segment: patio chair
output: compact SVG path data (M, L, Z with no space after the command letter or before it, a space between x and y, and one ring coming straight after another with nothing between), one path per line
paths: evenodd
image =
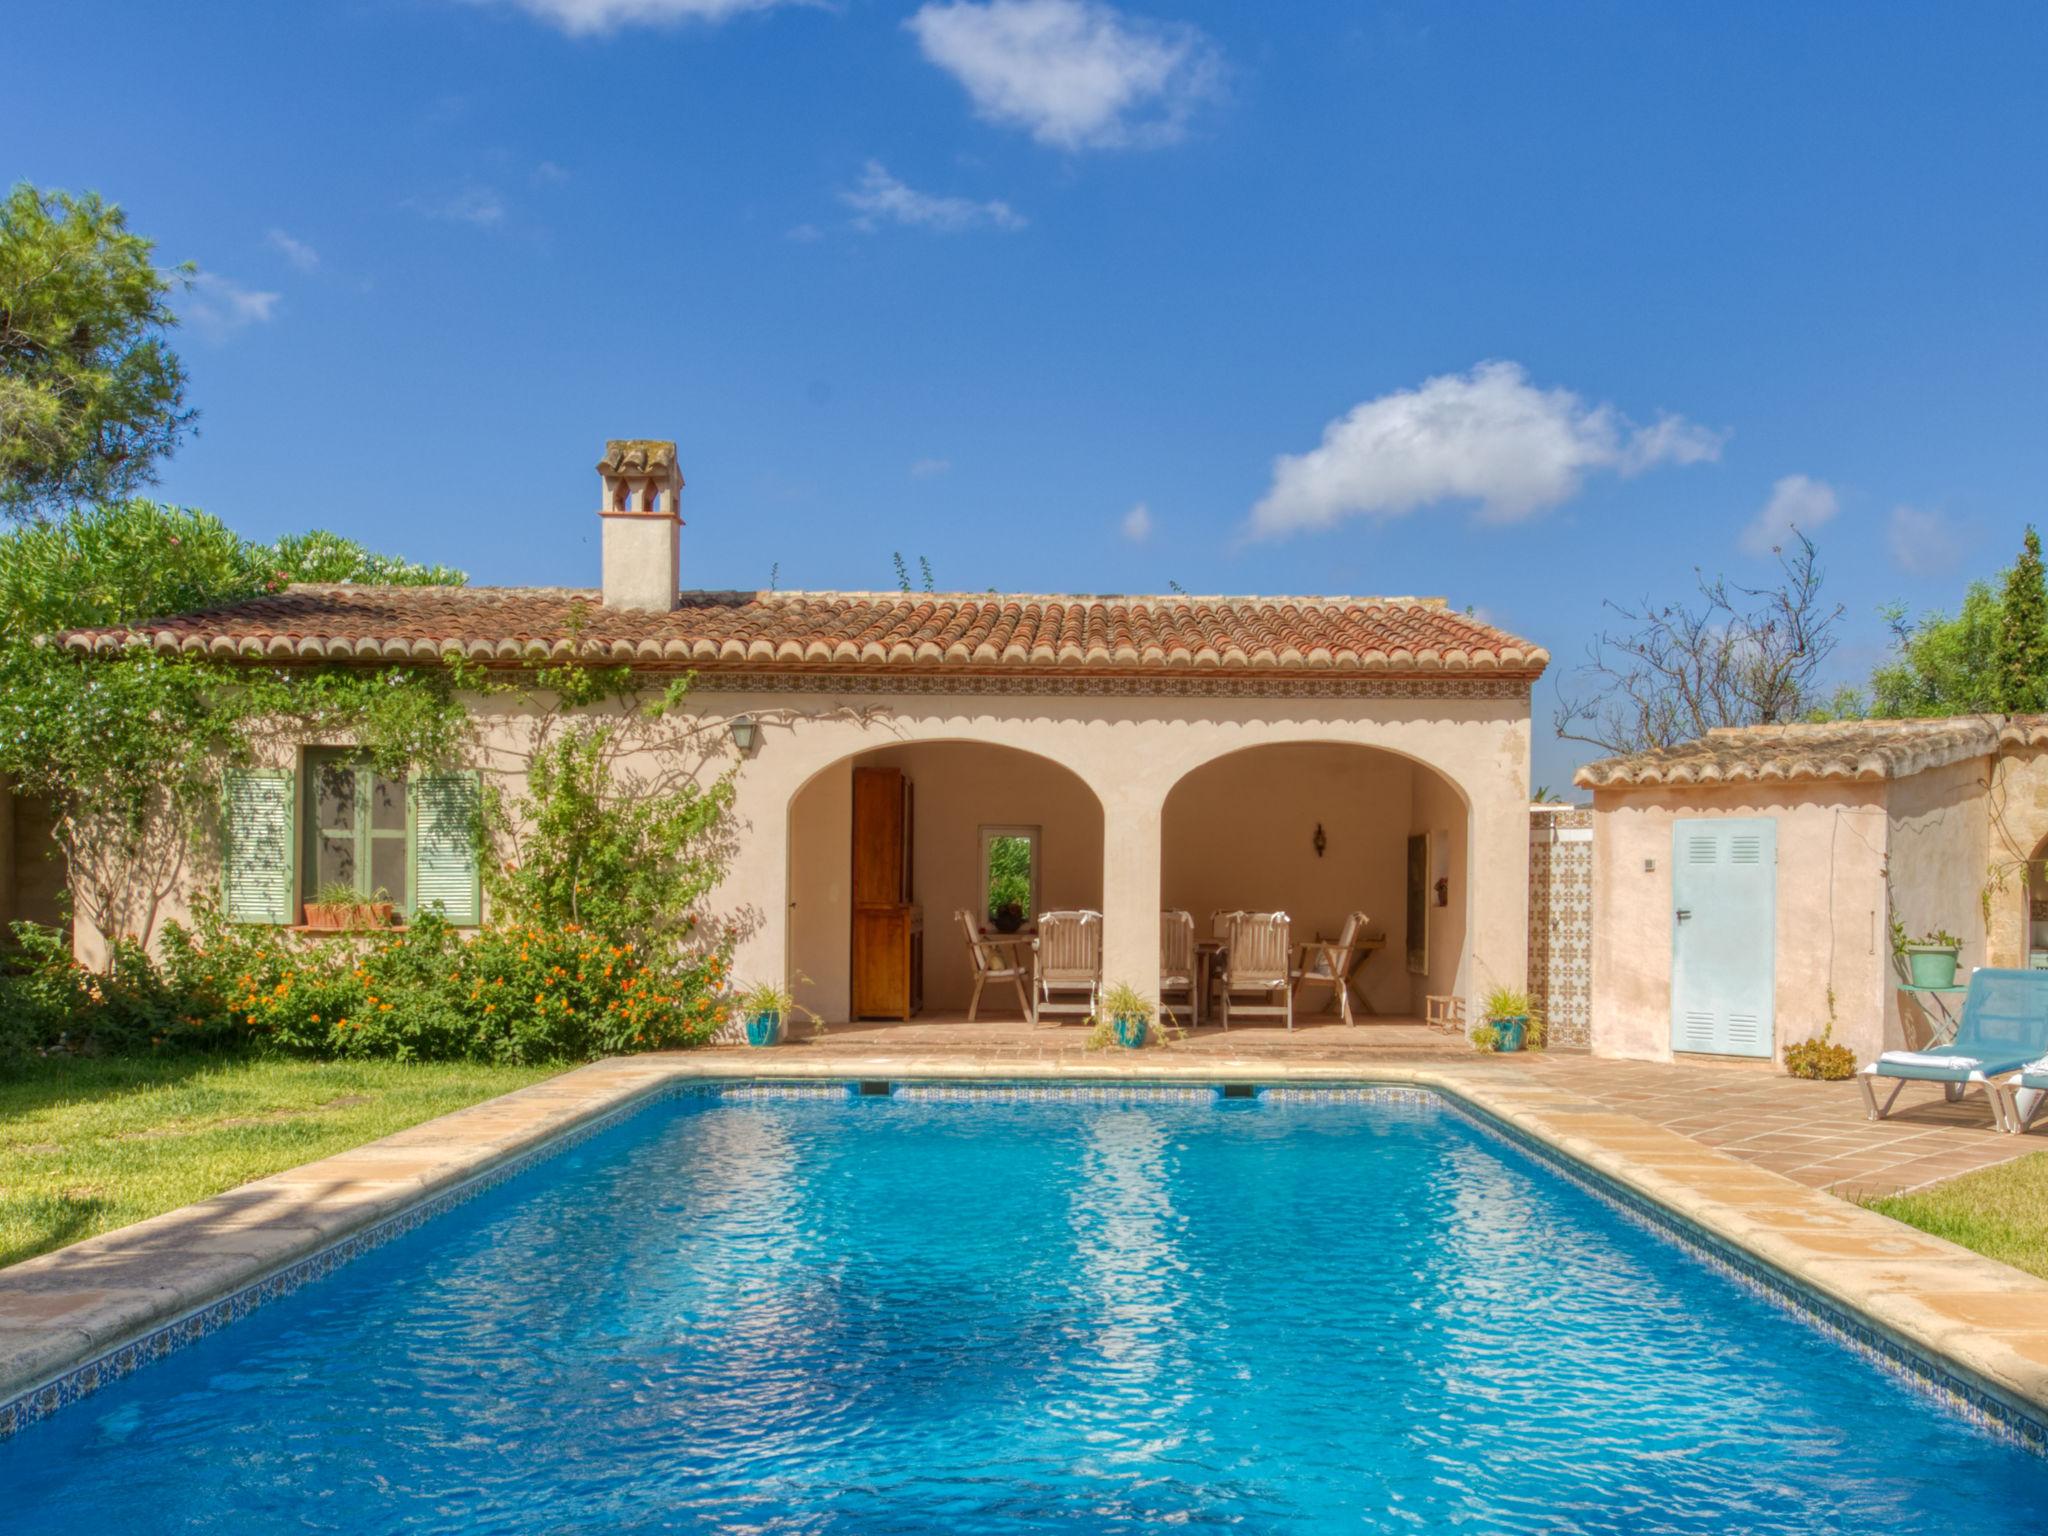
M1343 1024L1354 1024L1349 983L1351 971L1357 959L1367 915L1362 911L1353 911L1347 915L1337 940L1305 942L1299 946L1293 972L1293 995L1298 999L1304 990L1310 988L1327 988L1332 995L1324 1011L1338 1011Z
M1290 920L1286 913L1241 913L1232 914L1228 925L1227 950L1219 987L1222 1025L1227 1029L1233 1016L1283 1018L1289 1030L1293 1028L1293 979L1291 967ZM1240 995L1252 998L1250 1002L1235 1001Z
M2048 1055L2048 973L2019 969L1980 968L1972 973L1954 1040L1922 1051L1887 1051L1861 1070L1857 1076L1871 1120L1881 1120L1889 1114L1906 1081L1941 1082L1947 1102L1958 1103L1973 1084L1985 1086L1997 1127L2007 1128L2006 1097L1991 1081L1999 1075L2016 1072ZM1880 1107L1874 1083L1879 1077L1896 1080L1891 1093Z
M1047 912L1038 916L1035 1021L1050 1018L1056 1024L1066 1017L1089 1019L1096 1011L1102 973L1102 914L1090 911Z
M973 990L968 1004L967 1017L970 1023L976 1020L978 1005L987 984L1008 982L1014 987L1024 1019L1028 1022L1034 1018L1031 1000L1026 988L1027 965L1022 962L1019 944L992 942L981 934L972 914L963 909L955 912L967 939L973 978Z
M1177 996L1183 1000L1191 1015L1197 1013L1197 963L1194 919L1190 913L1178 909L1161 912L1160 976L1159 985L1162 1005Z

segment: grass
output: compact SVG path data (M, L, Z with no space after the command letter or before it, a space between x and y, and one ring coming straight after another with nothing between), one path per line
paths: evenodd
M265 1175L351 1147L548 1076L562 1068L378 1062L327 1063L245 1059L49 1059L0 1080L0 1266L163 1212Z
M1972 1172L1916 1192L1871 1200L1871 1207L1900 1221L2036 1275L2048 1279L2048 1153L2035 1153L1998 1166Z

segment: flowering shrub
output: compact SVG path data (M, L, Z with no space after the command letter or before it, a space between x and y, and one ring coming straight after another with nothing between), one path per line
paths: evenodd
M24 972L0 984L0 1017L18 1011L19 1020L1 1027L0 1056L56 1047L81 1050L252 1048L328 1058L467 1059L519 1063L689 1047L709 1039L720 1024L728 960L717 953L651 964L631 943L614 943L576 925L487 927L466 939L436 915L422 915L406 930L312 943L296 943L274 930L231 926L208 914L192 929L168 925L159 962L137 949L124 950L109 973L86 972L50 941L31 953Z

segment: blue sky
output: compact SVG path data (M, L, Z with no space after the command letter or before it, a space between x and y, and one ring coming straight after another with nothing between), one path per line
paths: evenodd
M100 190L202 277L182 336L203 431L169 467L160 490L258 536L319 524L495 582L595 582L595 456L607 435L674 436L686 471L686 585L889 587L891 550L926 555L949 590L1438 593L1550 646L1562 676L1599 625L1602 598L1678 594L1696 567L1767 580L1771 507L1809 525L1851 619L1840 670L1861 673L1882 647L1879 604L1953 605L1965 580L2003 565L2048 480L2048 202L2042 194L2048 10L2030 5L1285 4L700 0L410 0L182 6L15 0L8 93L0 108L0 172L46 186ZM1537 694L1537 780L1561 785L1581 752L1549 740L1550 679Z

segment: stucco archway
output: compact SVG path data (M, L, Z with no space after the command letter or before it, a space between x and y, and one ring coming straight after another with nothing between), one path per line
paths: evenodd
M1296 940L1337 936L1348 911L1368 913L1367 931L1386 935L1386 948L1363 963L1358 990L1379 1015L1420 1015L1426 994L1461 994L1467 985L1471 892L1467 876L1471 815L1465 792L1433 767L1397 752L1352 743L1304 740L1246 747L1210 758L1182 775L1168 792L1161 814L1161 896L1163 906L1193 912L1199 933L1207 937L1211 912L1236 908L1288 911ZM1423 837L1420 911L1410 915L1409 839ZM1416 968L1410 968L1410 922L1419 921Z
M889 744L841 757L813 774L790 799L788 811L788 956L792 986L800 1001L830 1023L847 1020L850 1010L852 783L854 769L863 766L900 768L915 788L912 864L915 899L924 911L924 1015L947 1016L965 1008L972 983L965 943L955 913L980 907L984 829L1031 829L1036 835L1038 908L1102 907L1104 809L1094 791L1074 772L1050 758L1008 746L963 739L928 739ZM1013 1007L1014 999L990 998L991 1010Z

